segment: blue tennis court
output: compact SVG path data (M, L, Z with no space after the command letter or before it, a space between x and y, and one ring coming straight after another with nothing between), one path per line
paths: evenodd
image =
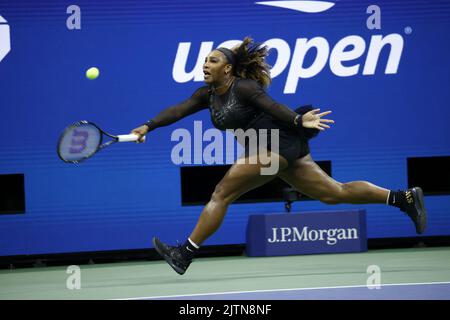
M330 287L308 288L253 291L245 292L212 293L210 294L198 294L178 296L155 297L147 299L182 300L410 300L450 300L450 282L437 283L425 283L415 284L411 283L403 284L390 284L380 285L378 288L365 286Z

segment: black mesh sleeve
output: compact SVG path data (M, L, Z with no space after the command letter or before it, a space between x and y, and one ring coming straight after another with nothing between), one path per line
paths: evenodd
M151 120L146 123L150 131L160 127L169 125L187 116L197 112L208 107L209 101L208 87L205 86L198 89L193 93L191 97L184 101L178 104L169 107L163 110Z
M288 107L282 104L275 102L264 90L256 81L248 79L242 79L237 83L236 87L236 91L239 97L242 101L248 105L253 106L262 110L266 113L283 122L290 127L301 127L301 117L298 118L298 124L297 126L294 124L294 120L299 114L295 112Z

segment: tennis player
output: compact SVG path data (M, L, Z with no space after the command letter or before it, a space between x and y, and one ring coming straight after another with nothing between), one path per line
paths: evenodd
M219 129L279 129L279 150L276 154L272 149L271 158L279 161L279 169L274 175L262 175L261 170L264 166L255 154L245 153L246 161L236 161L215 188L208 203L204 207L194 229L184 244L177 246L170 246L162 242L157 238L153 238L154 247L177 273L184 274L200 247L220 226L227 211L228 206L245 193L270 181L278 176L300 192L327 204L385 204L397 207L411 219L418 234L422 234L426 226L426 212L422 190L418 187L397 191L386 189L365 181L339 182L327 175L312 159L307 141L319 132L328 129L334 120L324 118L332 111L321 112L317 109L301 109L296 112L286 106L275 101L264 91L271 82L269 67L265 61L269 49L255 42L247 36L241 44L232 49L218 48L209 53L205 60L203 67L205 85L196 90L187 100L163 110L154 118L131 132L142 137L156 128L169 125L189 115L204 109L209 108L214 126Z

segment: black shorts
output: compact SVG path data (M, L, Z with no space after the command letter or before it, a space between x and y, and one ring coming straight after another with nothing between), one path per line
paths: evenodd
M284 125L269 115L264 114L261 115L250 123L246 130L250 129L255 129L258 134L258 129L268 129L267 134L267 141L268 149L272 151L271 144L271 133L270 129L279 129L279 154L288 161L289 166L292 166L296 160L305 156L310 153L308 138L304 136L300 130L292 129ZM246 155L250 153L248 140L246 139L245 148ZM258 147L260 144L258 140Z

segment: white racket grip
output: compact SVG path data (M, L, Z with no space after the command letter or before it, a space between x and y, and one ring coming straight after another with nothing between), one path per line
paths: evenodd
M134 142L138 140L139 139L138 135L132 134L129 134L125 135L118 135L118 142ZM145 135L142 140L145 141Z

